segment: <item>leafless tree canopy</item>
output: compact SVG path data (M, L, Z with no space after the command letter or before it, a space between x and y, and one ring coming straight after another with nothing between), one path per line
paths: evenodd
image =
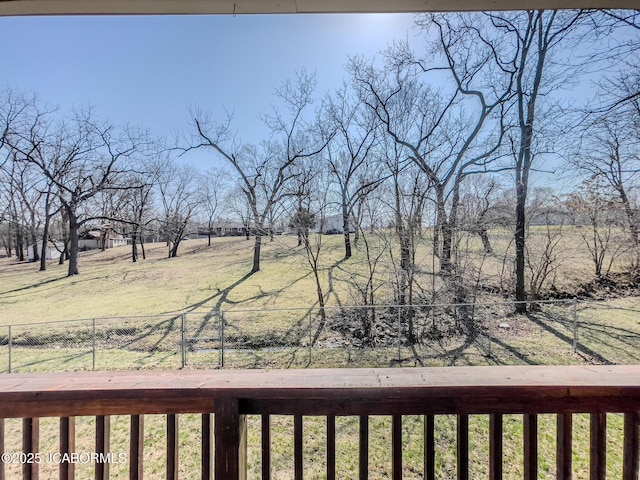
M274 89L273 109L261 117L270 134L255 145L241 140L243 125L236 124L232 115L218 117L210 104L194 107L181 139L171 146L138 128L110 123L90 109L67 112L49 108L35 96L7 89L0 92L0 241L6 255L36 261L45 270L49 248L58 249L70 275L78 274L83 242L93 239L104 249L116 240L129 245L133 262L144 260L147 242L166 242L168 257L176 257L187 238L208 237L207 248L215 248L214 235L236 235L241 242L253 238L250 274L269 267L261 264L263 242L275 242L280 234L296 235L294 254L301 255L315 281L318 303L323 310L332 292L325 279L327 235L339 234L342 268L352 268L352 297L367 306L381 298L402 305L420 301L471 302L487 292L517 299L520 313L533 301L558 292L558 267L567 261L567 237L586 252L596 281L616 273L636 278L640 269L639 221L640 123L640 31L637 11L524 11L418 15L414 24L423 44L399 40L372 58L347 58L343 87L329 93L317 92L315 75L304 70ZM188 164L189 151L208 157L211 162L200 169ZM367 339L375 323L368 314L359 319L359 332ZM575 90L584 91L588 97L576 98Z

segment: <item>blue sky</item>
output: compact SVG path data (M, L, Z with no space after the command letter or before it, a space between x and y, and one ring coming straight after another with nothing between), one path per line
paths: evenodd
M371 55L383 49L395 38L405 38L416 33L412 30L413 16L406 14L367 14L361 15L164 16L100 17L36 17L0 18L0 42L4 47L1 62L0 86L37 93L41 100L64 110L93 104L99 114L118 124L128 123L150 129L152 133L168 137L187 126L189 105L210 110L216 118L225 119L225 109L234 111L234 122L240 139L257 144L266 135L258 115L270 112L274 88L303 68L317 73L319 95L339 86L345 76L343 68L349 54Z

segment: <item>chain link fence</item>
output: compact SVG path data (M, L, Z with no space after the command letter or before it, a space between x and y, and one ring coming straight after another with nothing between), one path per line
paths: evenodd
M10 372L58 371L154 368L178 368L182 366L181 353L181 336L183 317L179 315L165 316L153 316L101 318L13 325L5 327L5 334L0 336L0 343L3 347L2 358L6 361L0 364L1 371Z
M526 314L516 314L515 302L411 305L356 306L294 309L234 310L134 317L121 317L14 325L0 328L1 371L11 372L162 368L268 368L430 366L464 365L573 364L640 364L640 309L570 300L529 302Z
M554 330L573 330L576 323L575 300L549 303L539 302L529 316L513 316L514 303L359 306L331 307L293 310L235 311L220 312L204 317L193 314L186 314L187 336L184 364L191 366L239 368L370 367L405 365L445 365L503 363L508 364L564 362L577 347L572 338L542 338L548 345L546 350L558 351L558 344L564 345L561 358L536 358L539 349L530 349L526 337L546 334L540 317L544 315L546 323L554 323Z

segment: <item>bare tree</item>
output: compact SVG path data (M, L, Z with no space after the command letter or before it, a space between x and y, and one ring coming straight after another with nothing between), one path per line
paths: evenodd
M529 289L531 296L531 300L539 300L544 287L547 285L550 280L553 281L558 270L567 256L562 247L562 239L564 231L564 227L562 223L559 225L553 225L547 220L544 226L544 235L542 239L537 242L528 242L527 247L526 258L527 268L529 272Z
M199 179L199 185L198 189L200 197L200 209L204 217L205 222L207 226L208 246L211 246L211 240L213 232L213 224L216 218L220 213L220 209L222 202L227 190L228 175L222 170L215 168L209 168Z
M315 77L302 71L294 82L286 81L276 91L276 95L283 103L289 114L285 118L277 109L270 115L263 118L273 133L272 139L262 145L260 149L249 145L240 146L231 141L230 129L230 119L223 124L216 124L206 115L199 113L194 114L194 128L196 136L191 146L185 149L210 148L228 162L239 176L242 190L252 211L253 225L255 236L253 263L250 273L254 273L260 270L260 257L262 238L267 232L267 223L274 208L279 205L288 193L286 187L296 173L294 166L301 159L316 155L326 147L330 136L316 133L305 120L304 114L313 103L312 93L315 86Z
M251 237L252 225L252 211L251 206L247 203L247 198L242 189L242 185L235 185L230 188L224 198L224 210L233 214L238 219L242 225L243 233L247 241L249 241ZM223 220L228 221L229 217Z
M328 204L327 173L319 170L311 179L309 192L305 209L294 212L295 221L300 222L298 230L301 232L305 256L313 275L316 289L316 296L318 303L320 321L312 342L316 341L325 327L327 318L325 309L326 297L323 287L321 275L322 268L320 259L324 240L323 232Z
M515 81L513 85L515 100L517 135L513 138L512 145L516 190L516 212L515 245L516 280L515 299L519 302L516 307L516 312L525 313L527 308L526 301L525 271L526 261L526 209L529 180L535 157L534 145L539 109L539 98L549 91L550 86L544 84L545 74L552 53L574 30L579 24L582 17L582 12L530 11L507 13L487 13L483 15L490 21L481 33L483 41L498 52L511 58L515 51L515 58L512 62L515 69Z
M116 190L130 187L120 183L123 172L127 170L126 160L134 153L143 141L143 136L130 129L119 130L114 125L95 120L91 111L76 113L71 120L63 121L55 126L55 133L45 136L29 137L25 148L14 145L22 160L34 164L51 183L68 222L69 232L69 276L78 274L79 229L88 222L103 217L91 211L89 207L92 199L105 190ZM45 155L40 151L43 146L52 146L54 155Z
M33 184L24 177L31 174L25 166L19 164L16 146L20 143L23 136L28 134L30 124L36 109L36 99L27 97L10 89L6 89L0 92L0 178L2 182L2 196L0 225L5 224L3 240L8 257L12 255L14 245L19 259L24 261L24 253L27 241L26 235L27 227L24 220L23 209L26 198L26 189L33 190Z
M602 179L596 177L592 180L587 180L580 185L577 190L570 194L565 203L573 216L574 222L594 264L594 272L597 278L608 275L616 258L621 253L624 243L616 241L614 231L615 224L613 220L616 215L615 201L610 196L606 194L602 184Z
M399 254L399 263L395 259L392 252L391 255L395 268L396 279L394 292L395 296L394 302L400 305L413 304L413 298L416 274L416 253L419 242L423 236L423 219L429 184L420 173L420 169L407 158L403 147L394 142L386 142L384 153L385 163L389 173L389 182L382 187L389 192L383 197L393 215L392 223L398 240Z
M145 233L152 231L152 226L157 220L154 210L154 204L157 199L157 184L163 173L163 162L157 160L161 154L156 148L154 153L153 149L146 155L142 155L137 161L136 167L125 174L124 184L129 185L130 188L116 192L108 192L112 195L117 195L118 212L115 216L116 223L121 225L121 231L130 238L131 246L131 256L132 262L137 262L140 255L138 249L140 245L142 259L146 259L145 244Z
M625 225L628 230L631 243L636 248L639 244L639 228L638 207L634 204L632 191L637 185L640 174L640 119L640 112L635 118L632 112L621 112L614 115L608 115L593 124L586 132L585 139L581 148L584 153L576 156L575 166L592 179L598 179L607 184L619 201L623 210L625 219Z
M199 205L201 198L198 192L198 174L193 166L177 164L170 156L166 156L160 163L159 174L156 184L158 194L162 207L162 216L159 220L161 233L167 243L168 249L168 257L172 258L177 256L179 246L187 232L187 228Z
M452 243L457 221L460 182L469 173L489 170L489 164L496 159L505 131L502 114L511 89L512 72L507 69L492 49L469 52L464 35L440 17L430 17L424 25L437 27L440 39L438 46L444 57L444 65L438 65L435 59L424 60L416 59L406 45L400 44L386 52L385 70L376 70L372 64L355 58L351 61L350 70L360 89L361 98L375 113L384 130L396 143L404 148L413 162L420 167L434 193L437 210L437 220L434 248L440 260L440 270L445 273L451 273ZM449 72L454 82L454 88L436 92L428 83L443 71ZM504 77L494 81L498 86L489 83L485 70L498 70Z
M322 170L317 169L316 161L313 157L300 161L296 167L297 172L293 177L289 187L289 192L288 201L290 213L289 226L296 232L297 238L297 247L304 246L305 239L309 237L310 231L316 224L316 219L311 210L311 204L314 192L313 189L318 187L318 183L316 177ZM322 210L324 216L326 205ZM326 185L321 188L326 188Z
M462 185L462 190L460 198L460 203L461 209L459 221L462 229L478 236L482 242L485 254L493 254L493 248L489 236L489 230L492 226L491 215L491 210L495 203L497 193L500 189L499 184L495 177L474 175L466 178Z
M351 96L348 87L344 87L326 100L326 114L330 122L335 124L337 133L328 148L328 160L330 169L338 188L338 194L341 210L345 250L345 260L352 256L351 234L351 228L359 229L359 224L354 224L353 217L358 205L361 205L365 198L381 184L384 180L372 165L372 152L376 142L377 122L375 115L361 103Z

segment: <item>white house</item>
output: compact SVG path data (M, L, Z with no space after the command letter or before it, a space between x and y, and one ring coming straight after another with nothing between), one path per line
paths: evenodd
M60 251L58 249L62 251L65 246L61 243L57 243L58 250L55 245L48 241L46 253L46 260L54 260L59 259L60 255ZM42 253L42 242L40 242L36 245L29 245L27 250L28 252L28 261L31 262L35 261L34 248L35 247L39 257Z

